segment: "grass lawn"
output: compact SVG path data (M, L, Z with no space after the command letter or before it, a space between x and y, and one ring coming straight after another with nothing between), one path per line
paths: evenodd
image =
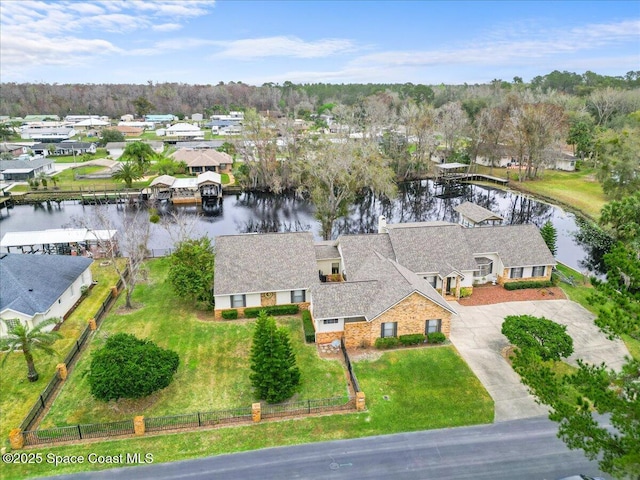
M117 276L112 268L100 267L98 262L94 262L92 266L93 279L98 283L73 313L65 321L58 331L64 336L53 345L56 352L52 357L37 351L35 358L36 367L41 376L37 382L31 383L26 379L27 367L22 354L12 353L1 369L0 394L0 434L4 443L10 430L17 427L23 419L53 375L57 364L61 362L69 351L73 344L105 299L110 293L110 289L117 281Z
M192 304L176 297L166 279L169 264L167 258L149 261L149 281L136 287L132 301L141 307L129 313L120 307L124 298L114 307L78 364L40 427L44 428L81 423L93 423L126 419L141 414L151 417L250 406L256 399L250 382L249 354L255 321L213 322L213 313L193 311ZM106 403L92 398L87 379L92 352L104 344L105 335L119 333L130 333L142 338L149 338L162 347L176 351L180 358L180 366L170 386L142 400L124 400ZM282 318L277 321L289 330L293 345L302 373L302 387L295 397L299 399L325 398L347 395L347 388L343 369L338 361L321 360L314 345L305 345L300 318Z
M76 163L80 164L85 161L105 158L109 155L105 148L97 148L96 153L94 154L82 154L59 156L52 157L55 161L55 163Z
M354 363L360 384L367 395L368 410L364 412L276 422L266 422L254 425L184 433L37 449L28 452L51 453L57 455L87 455L94 452L104 456L130 452L153 453L155 463L270 447L437 428L448 426L468 425L492 422L494 407L492 400L453 347L438 347L387 352L376 362L359 361ZM5 468L5 478L9 480L94 469L108 469L109 465L62 465L55 467L44 463L28 465L10 465ZM381 395L389 395L389 401L383 399Z
M229 174L225 173L222 173L221 176L221 181L223 185L229 184L230 182Z

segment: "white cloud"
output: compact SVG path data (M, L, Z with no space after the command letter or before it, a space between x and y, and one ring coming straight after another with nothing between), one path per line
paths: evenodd
M177 23L163 23L165 24L152 25L152 30L160 32L169 32L178 30L182 29L182 25Z
M296 37L277 36L271 37L237 40L228 42L216 42L223 48L216 56L226 57L243 60L249 60L257 58L274 57L317 58L352 52L356 50L355 44L351 40L343 39L324 39L308 42Z

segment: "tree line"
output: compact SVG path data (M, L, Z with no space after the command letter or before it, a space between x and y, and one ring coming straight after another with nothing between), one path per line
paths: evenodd
M482 98L517 90L539 91L545 93L554 92L585 97L601 89L630 90L640 88L640 71L631 71L622 76L607 76L588 71L583 74L556 71L536 77L528 84L515 76L512 82L496 79L487 84L462 85L384 84L375 83L361 84L330 84L326 83L296 84L287 81L282 84L266 83L260 86L251 86L240 81L202 85L172 82L137 84L93 84L1 83L0 115L23 116L30 114L51 114L63 117L69 114L96 114L117 118L126 113L140 113L136 108L136 102L147 107L150 113L172 113L180 117L196 113L211 114L254 107L257 111L314 112L329 104L353 105L368 97L390 91L404 100L420 103L430 103L437 108L451 101L462 101L468 98ZM149 103L140 103L142 98Z

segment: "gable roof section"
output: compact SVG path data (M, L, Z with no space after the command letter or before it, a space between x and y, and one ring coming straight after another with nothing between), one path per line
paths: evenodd
M197 149L193 150L189 149L178 149L172 156L177 161L183 161L190 167L195 167L218 166L221 164L230 164L234 161L228 154L211 149Z
M474 254L497 252L506 268L524 266L556 265L555 260L541 235L537 226L532 224L523 224L521 225L512 225L463 229L463 233L472 249Z
M463 227L457 224L437 225L416 225L406 224L399 228L394 228L394 225L387 225L390 240L393 246L397 262L413 272L423 273L437 272L443 277L455 272L474 270L477 268L473 258L473 253L462 232Z
M386 258L395 259L395 254L388 234L362 234L360 235L343 235L338 238L337 242L339 251L341 252L345 267L345 272L347 279L352 280L351 275L357 272L374 250Z
M454 207L454 210L461 214L464 217L470 220L475 223L480 223L487 220L503 220L503 218L489 210L474 203L470 202L464 202L459 205Z
M46 312L69 287L92 263L91 258L56 255L41 255L3 254L0 258L0 277L2 281L0 285L0 312L9 309L30 316Z
M340 254L335 241L329 240L330 241L315 242L314 247L316 256L316 260L327 260L340 259Z
M308 232L289 233L246 234L240 235L218 236L215 241L216 257L216 267L214 287L214 295L226 295L246 293L281 291L299 289L306 289L319 282L312 234Z
M413 293L418 293L434 303L451 312L456 313L440 295L424 280L403 266L375 251L371 251L369 255L355 276L354 280L342 283L330 283L320 284L312 288L313 308L314 317L318 319L327 318L364 316L367 321L371 321Z

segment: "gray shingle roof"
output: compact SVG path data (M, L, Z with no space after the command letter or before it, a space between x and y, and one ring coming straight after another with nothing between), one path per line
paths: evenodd
M473 253L462 232L464 230L462 226L454 224L429 226L418 226L412 227L406 223L402 228L396 228L392 225L388 225L389 236L398 262L405 267L414 272L421 273L437 272L444 277L455 271L470 270L475 270L476 266L473 257Z
M339 251L334 241L325 241L323 242L316 242L314 246L316 256L316 260L340 259L340 255Z
M465 202L455 207L454 206L454 210L470 220L475 223L480 223L487 220L503 220L503 218L487 209L471 202Z
M92 260L84 257L52 255L2 254L0 258L0 312L9 309L31 316L47 311L80 275L92 264Z
M16 160L0 160L0 171L12 169L35 169L47 165L54 163L54 160L45 157L43 158L36 158L32 160L28 161L15 159Z
M497 252L506 268L524 266L555 265L555 260L539 232L538 226L530 224L512 225L463 229L464 236L475 254Z
M345 272L348 279L351 280L351 275L357 271L374 250L387 258L395 259L395 254L388 234L363 234L361 235L343 235L338 238L339 249L341 250L345 266Z
M354 276L354 280L343 283L330 283L320 284L312 288L313 308L314 317L318 319L327 318L364 316L369 322L408 296L415 292L420 294L453 313L456 313L438 293L428 283L406 268L376 252L371 252Z
M267 292L300 289L306 289L319 282L318 272L312 234L308 232L290 233L247 234L216 237L215 245L216 255L214 295L227 295L244 293Z

